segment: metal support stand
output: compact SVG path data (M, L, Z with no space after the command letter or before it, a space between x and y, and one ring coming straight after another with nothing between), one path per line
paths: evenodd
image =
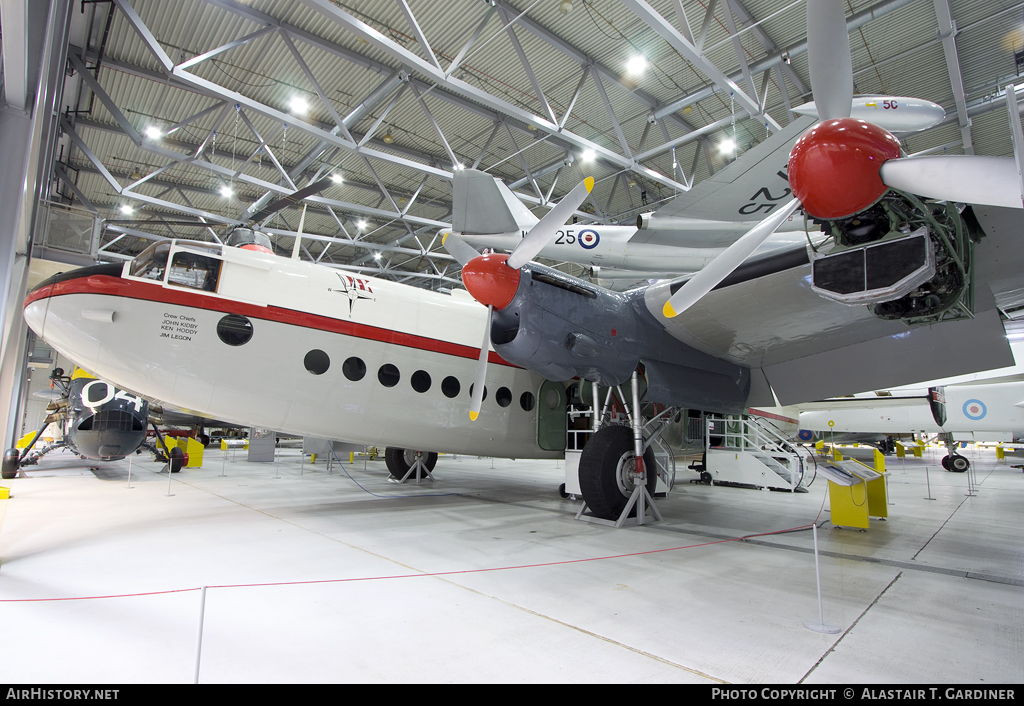
M431 482L436 482L429 469L422 460L423 455L422 452L416 451L415 461L411 464L409 469L403 477L399 480L393 480L389 475L388 482L395 482L401 484L409 480L419 483L422 480L428 480Z
M816 622L808 620L804 622L805 627L809 629L820 633L833 634L841 632L841 627L824 623L821 590L819 559L817 536L817 525L813 524L814 549L817 591L818 604L819 610L819 620Z
M926 480L928 492L928 497L923 499L930 500L937 500L931 496L930 487L930 478L928 470L928 466L925 466L926 476Z

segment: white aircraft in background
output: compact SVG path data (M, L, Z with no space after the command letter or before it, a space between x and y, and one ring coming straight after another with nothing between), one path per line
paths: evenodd
M819 438L828 441L830 433L893 436L921 433L941 435L951 452L943 460L943 466L949 470L964 471L970 466L968 460L951 450L957 442L1010 442L1024 437L1024 381L1002 382L995 381L987 384L938 386L921 390L904 390L889 396L859 396L829 400L800 406L800 429L813 432Z
M838 47L849 44L841 4L808 4L808 33L816 103L827 118L800 136L789 161L789 181L798 200L763 210L769 214L694 276L617 294L530 261L549 242L593 189L587 178L531 229L510 255L481 255L453 235L445 245L463 263L463 281L476 302L273 255L251 230L228 242L248 243L244 248L184 241L158 242L130 263L96 266L53 277L36 287L26 299L25 318L36 333L65 356L122 389L226 421L388 448L392 460L410 449L524 458L559 458L565 447L566 381L575 378L613 387L643 371L646 404L738 414L752 407L783 405L1013 364L999 313L1021 293L1020 190L1001 183L1015 161L961 157L954 177L942 173L945 158L900 159L897 140L879 127L848 118L853 84L848 60L833 64ZM636 478L645 482L630 430L610 424L592 435L580 458L580 482L586 504L600 517L618 518ZM807 246L745 261L799 207L832 224L833 244L818 243L809 263ZM744 182L716 190L714 200L733 214L751 193ZM962 212L952 203L925 200L915 193L983 204ZM561 418L561 438L551 432L550 416ZM737 160L757 171L750 152ZM816 64L834 67L823 75L814 71ZM889 189L891 174L904 187Z

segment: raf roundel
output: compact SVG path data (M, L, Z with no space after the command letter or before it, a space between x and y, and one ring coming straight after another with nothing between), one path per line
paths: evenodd
M975 399L970 399L965 402L963 406L964 415L969 419L977 421L985 417L987 413L987 409L985 404L979 400Z
M600 238L599 234L595 230L584 230L579 233L578 238L580 245L585 249L593 249L598 245Z

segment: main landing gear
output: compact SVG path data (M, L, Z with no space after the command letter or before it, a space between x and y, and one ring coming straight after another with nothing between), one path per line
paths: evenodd
M579 459L578 478L584 502L576 517L578 519L621 527L632 517L630 524L645 524L649 510L654 520L661 520L662 516L653 500L658 478L658 467L654 446L668 421L677 411L673 408L666 409L645 424L639 399L637 370L632 375L632 398L631 413L626 411L630 425L612 424L598 428L584 446ZM598 421L604 418L604 409L597 414ZM593 402L597 405L596 388ZM667 479L666 485L671 486L671 479Z
M415 451L396 447L387 447L385 451L385 460L387 468L396 482L405 482L409 480L418 481L422 479L434 480L431 473L435 466L438 455L434 452Z

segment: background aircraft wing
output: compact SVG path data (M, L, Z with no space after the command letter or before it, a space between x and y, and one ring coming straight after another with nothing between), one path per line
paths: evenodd
M758 221L792 198L786 174L790 150L806 129L816 121L813 117L799 116L783 129L743 154L734 162L688 191L681 194L656 211L654 218L666 216L728 221ZM632 240L636 242L645 242L645 231L639 231Z
M681 281L659 283L645 291L646 306L662 323L669 334L694 348L752 368L754 389L763 391L764 398L752 397L750 405L771 404L771 389L782 404L791 404L1013 365L1014 361L999 311L1017 308L1024 302L1024 255L1017 244L1022 226L1021 211L994 207L975 207L975 213L987 234L975 248L975 318L914 327L875 317L866 305L849 306L820 297L810 289L810 264L800 264L800 252L773 257L777 268L764 261L756 272L741 269L676 318L664 319L660 308Z

